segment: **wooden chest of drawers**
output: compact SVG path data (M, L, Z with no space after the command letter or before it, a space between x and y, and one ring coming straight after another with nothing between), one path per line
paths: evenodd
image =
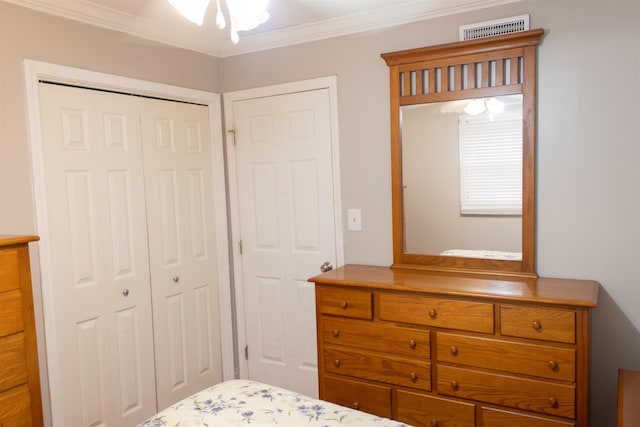
M588 423L589 311L597 302L598 283L590 281L530 278L516 279L395 270L384 267L348 265L310 279L316 286L320 398L418 426L439 427L458 426L577 426L586 427Z
M35 328L28 248L28 242L39 239L34 236L17 237L11 236L0 236L0 427L21 427L42 426L43 422Z

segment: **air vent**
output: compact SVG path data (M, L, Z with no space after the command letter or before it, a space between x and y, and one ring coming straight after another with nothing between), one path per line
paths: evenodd
M460 26L459 29L459 41L470 40L493 36L529 30L529 15L521 15L512 17Z

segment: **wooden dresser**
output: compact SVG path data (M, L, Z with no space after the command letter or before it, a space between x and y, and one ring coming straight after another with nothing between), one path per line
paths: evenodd
M618 374L617 416L617 427L628 427L640 425L640 407L637 402L640 402L640 371L629 370L625 369L619 369Z
M30 270L28 243L39 239L35 236L0 236L0 427L19 427L42 426L43 420L39 376L38 360Z
M316 286L318 354L320 398L417 426L440 427L484 426L499 427L530 426L588 426L589 310L596 305L599 284L591 281L450 274L357 265L348 265L310 279Z

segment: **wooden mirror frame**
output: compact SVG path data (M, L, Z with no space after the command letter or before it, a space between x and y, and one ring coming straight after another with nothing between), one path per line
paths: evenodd
M536 277L535 266L535 166L536 92L536 54L537 46L544 31L537 29L498 36L381 54L390 69L390 114L391 136L393 241L393 268L402 268L481 273ZM400 106L515 94L523 94L523 182L522 205L522 259L518 261L405 253L402 177L401 118Z

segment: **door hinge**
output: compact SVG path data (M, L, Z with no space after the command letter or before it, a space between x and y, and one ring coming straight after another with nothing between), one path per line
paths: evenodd
M233 145L236 145L236 131L234 127L233 127L227 131L230 135L231 133Z
M248 345L245 345L244 352L244 356L245 360L248 360Z
M242 240L240 240L238 244L239 248L239 253L241 254L243 253L243 249Z

